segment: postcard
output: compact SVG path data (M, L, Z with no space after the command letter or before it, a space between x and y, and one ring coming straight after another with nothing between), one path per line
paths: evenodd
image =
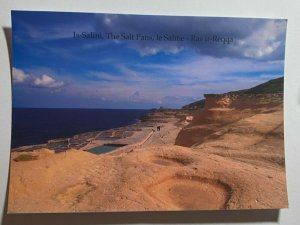
M12 11L13 66L12 71L12 133L8 209L9 213L93 212L172 211L205 210L259 209L288 208L285 166L283 118L283 93L286 29L288 20L280 19L173 16L27 11Z

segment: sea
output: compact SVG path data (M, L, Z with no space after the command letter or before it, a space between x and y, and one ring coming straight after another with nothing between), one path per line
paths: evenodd
M50 108L12 108L12 134L11 147L14 148L29 145L45 144L49 139L66 138L71 137L77 134L94 131L101 131L133 124L139 121L141 117L147 114L150 110L132 109L72 109Z

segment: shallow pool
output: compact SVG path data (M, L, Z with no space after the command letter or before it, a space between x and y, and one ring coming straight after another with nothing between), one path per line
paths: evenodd
M87 151L94 154L101 154L109 152L114 150L120 147L125 146L125 145L118 145L114 144L116 145L111 144L113 145L108 145L98 146L93 148Z

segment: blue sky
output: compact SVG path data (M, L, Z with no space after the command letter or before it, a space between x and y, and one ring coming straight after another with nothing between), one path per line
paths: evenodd
M287 20L261 19L191 17L150 16L79 13L12 11L13 53L13 107L64 108L128 108L145 109L162 106L166 107L179 108L184 105L203 98L204 93L220 93L247 88L284 75L284 59L286 24ZM78 33L87 32L101 33L104 37L109 31L115 34L152 35L175 35L184 37L185 41L166 41L116 40L85 38L74 38L74 32ZM194 42L189 39L193 34L200 36L210 37L215 36L223 38L230 37L233 41L229 44L224 44L220 42Z

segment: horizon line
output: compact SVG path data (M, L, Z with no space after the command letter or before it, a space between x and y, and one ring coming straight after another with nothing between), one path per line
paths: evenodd
M88 108L72 107L65 107L67 108L59 107L12 107L12 109L95 109L112 110L150 110L163 108L164 109L182 109L180 108L174 108L162 107L142 108Z

